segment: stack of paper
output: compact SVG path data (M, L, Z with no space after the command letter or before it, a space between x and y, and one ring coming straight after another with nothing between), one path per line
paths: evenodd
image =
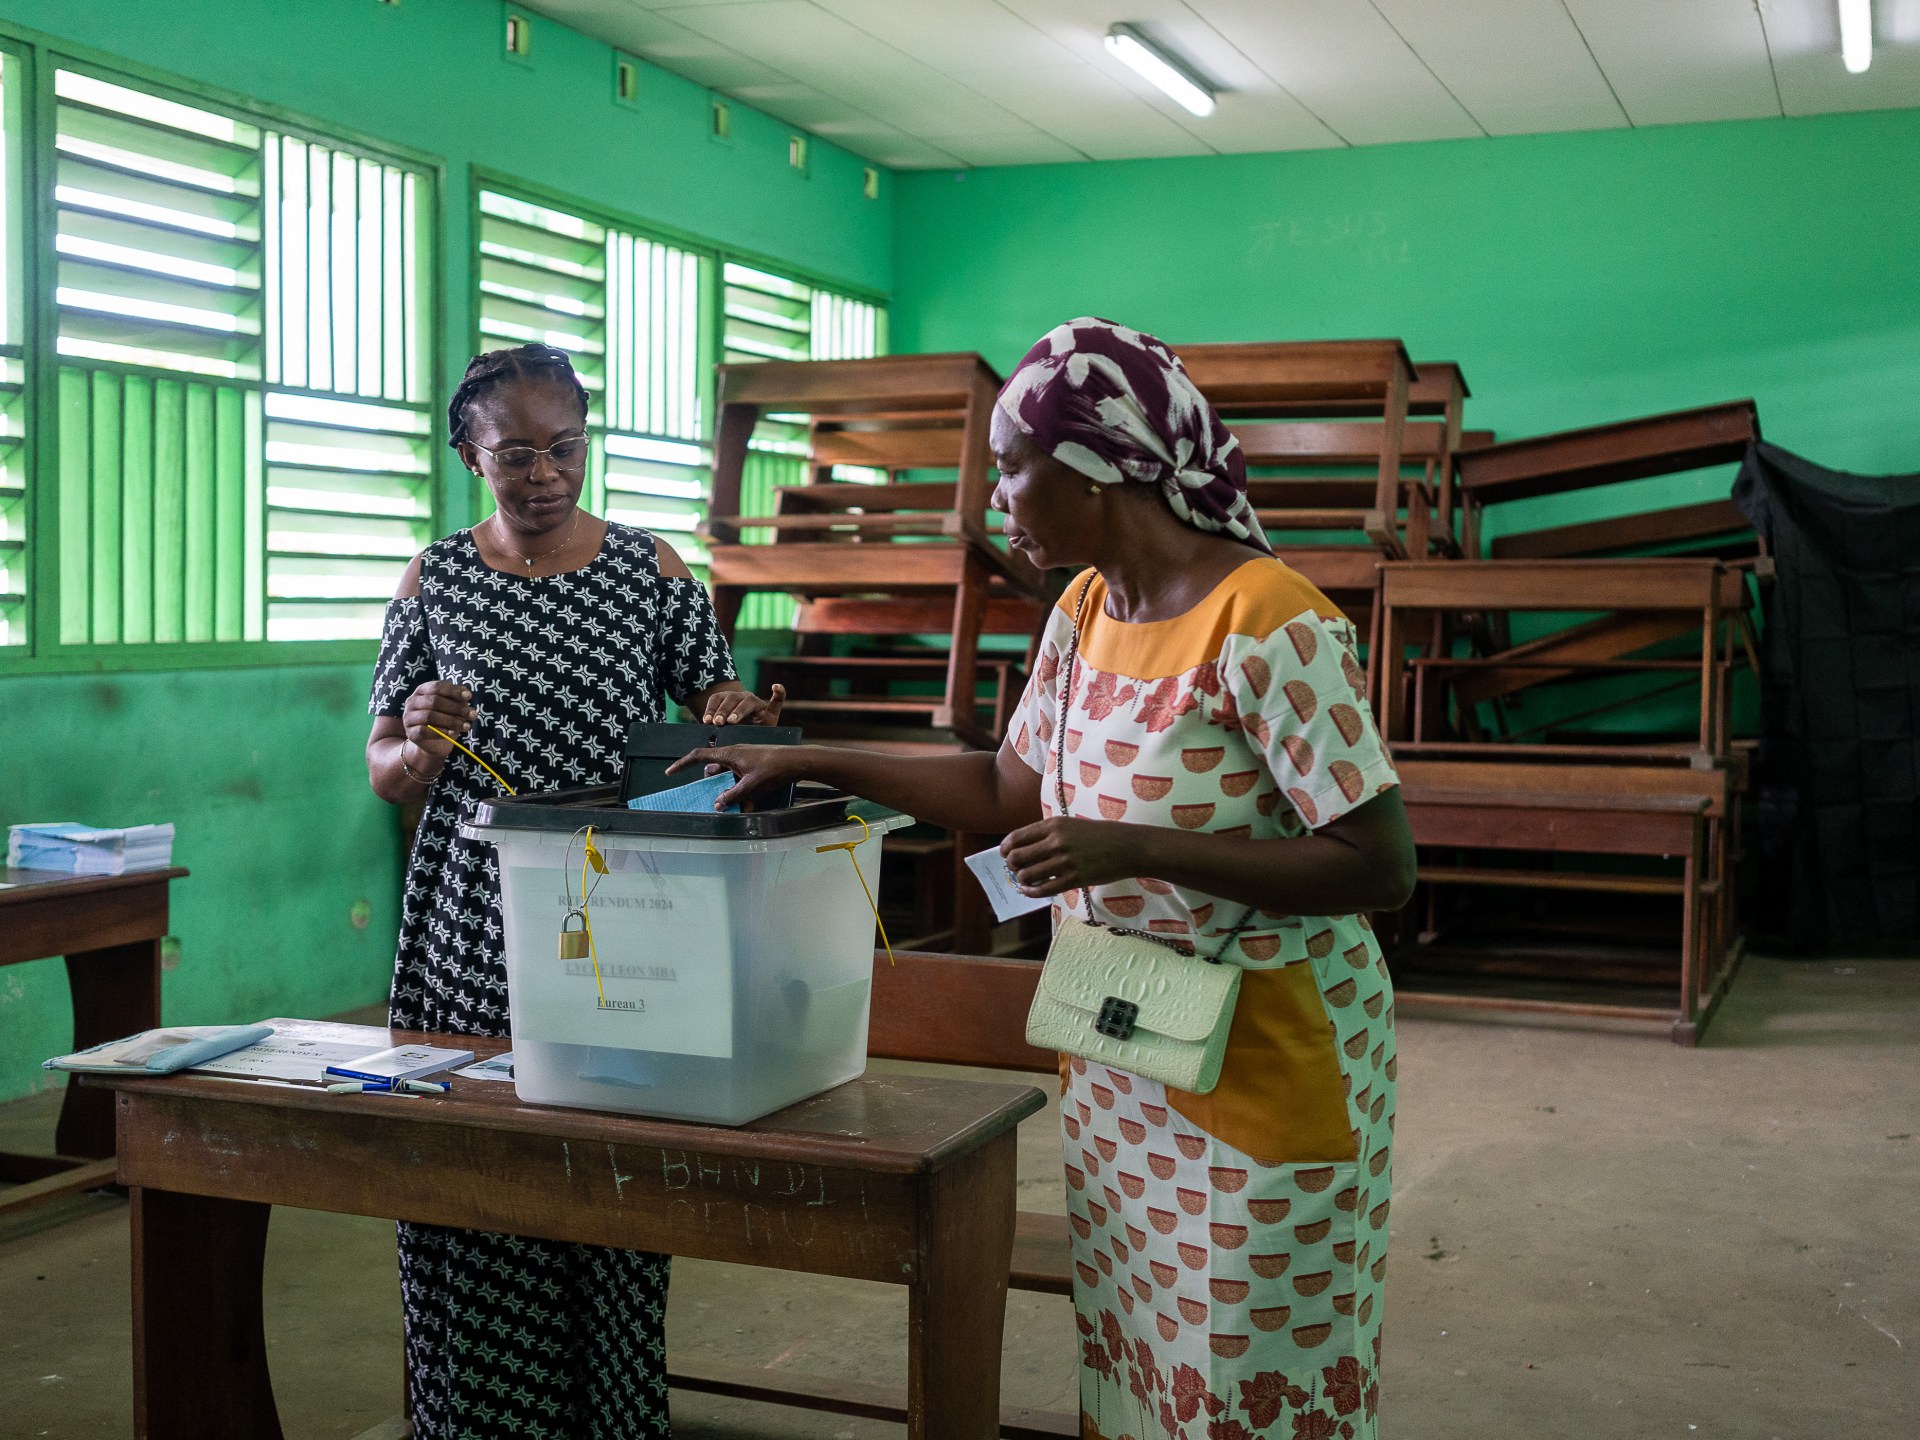
M152 1030L42 1062L45 1069L97 1073L169 1073L206 1062L264 1040L274 1032L269 1025L242 1026L179 1026Z
M116 875L132 871L170 866L175 827L171 824L148 825L119 829L99 829L69 822L13 825L9 830L8 865L15 868L38 869L78 875Z

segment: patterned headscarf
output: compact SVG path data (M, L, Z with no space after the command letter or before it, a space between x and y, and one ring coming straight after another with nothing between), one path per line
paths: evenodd
M1054 458L1102 485L1133 481L1157 483L1178 519L1208 533L1221 533L1267 554L1272 550L1247 498L1244 457L1238 442L1188 376L1179 358L1156 338L1102 319L1083 317L1057 326L1032 347L1001 391L997 404L1019 427Z

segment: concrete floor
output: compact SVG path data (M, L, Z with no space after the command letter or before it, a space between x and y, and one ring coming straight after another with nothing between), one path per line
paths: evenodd
M1920 1269L1914 1258L1920 1182L1920 964L1885 961L1791 963L1749 960L1704 1048L1685 1052L1656 1039L1403 1020L1382 1432L1387 1440L1497 1440L1546 1437L1702 1440L1907 1440L1920 1435ZM0 1436L88 1437L129 1435L127 1246L123 1205L90 1197L0 1230ZM281 1210L271 1233L268 1304L272 1369L289 1440L353 1436L398 1411L398 1296L387 1224ZM671 1345L730 1362L881 1379L904 1376L904 1296L888 1288L679 1261L669 1311ZM1071 1409L1074 1351L1066 1301L1016 1294L1010 1305L1003 1390L1010 1403ZM842 1440L899 1435L899 1427L694 1395L674 1396L676 1430L694 1440L763 1436ZM1061 1210L1057 1135L1045 1111L1022 1130L1022 1206ZM46 1146L53 1109L47 1096L0 1109L0 1147Z

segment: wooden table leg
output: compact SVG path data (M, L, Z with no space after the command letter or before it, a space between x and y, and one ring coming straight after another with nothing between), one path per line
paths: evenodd
M1016 1134L1010 1129L988 1145L934 1173L924 1184L920 1262L909 1292L908 1363L908 1440L994 1440L998 1433L1001 1354L1015 1218Z
M131 1190L133 1317L134 1426L135 1440L281 1440L282 1432L268 1374L263 1331L262 1274L270 1205L135 1188Z
M158 938L71 954L66 957L74 1020L74 1050L78 1050L160 1026L161 954ZM103 1158L114 1154L114 1096L106 1089L68 1083L56 1129L55 1150L62 1156Z

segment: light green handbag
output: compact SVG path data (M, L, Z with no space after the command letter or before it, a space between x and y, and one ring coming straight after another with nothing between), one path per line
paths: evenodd
M1105 1064L1190 1093L1208 1093L1217 1085L1242 977L1241 969L1220 959L1253 917L1257 907L1251 906L1210 960L1190 953L1164 937L1062 917L1049 948L1026 1026L1027 1043ZM1064 788L1065 738L1081 619L1090 575L1077 604L1056 719L1056 797L1060 815L1068 814ZM1093 915L1091 893L1081 889L1086 915Z
M1061 920L1050 946L1027 1022L1026 1040L1036 1047L1061 1051L1159 1081L1173 1089L1205 1094L1217 1086L1242 975L1240 967L1200 959L1131 933L1088 924L1068 915Z

